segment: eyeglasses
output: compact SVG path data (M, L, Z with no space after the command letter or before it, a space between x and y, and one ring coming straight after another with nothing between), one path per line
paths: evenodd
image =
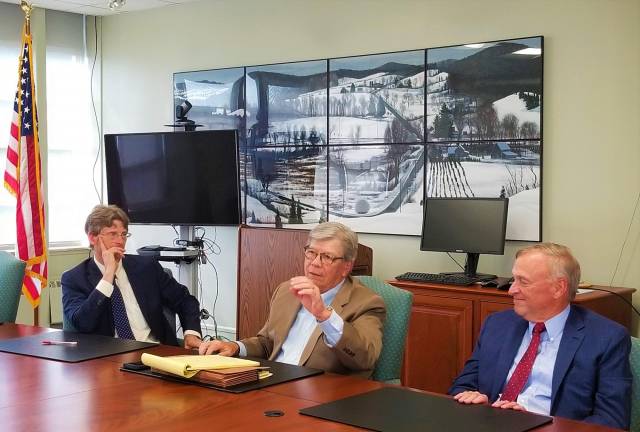
M114 240L119 237L125 240L131 237L132 235L131 233L127 232L120 232L122 233L116 232L106 232L106 233L99 234L105 237L106 237L111 240Z
M335 257L329 254L325 253L320 253L306 246L304 249L304 254L307 260L314 261L319 255L320 259L320 263L323 265L329 265L338 260L344 259L344 257Z

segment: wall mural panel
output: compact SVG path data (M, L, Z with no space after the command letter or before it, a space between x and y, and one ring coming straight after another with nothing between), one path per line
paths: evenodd
M349 144L415 143L424 141L424 50L334 59L329 60L330 77L329 90L329 141L330 145Z
M410 235L420 235L424 197L510 197L507 240L539 241L541 237L542 69L543 37L528 38L362 56L174 74L174 108L186 99L194 105L189 117L207 129L239 129L243 218L249 225L307 228L326 220L341 221L359 232Z
M244 131L245 123L244 119L245 105L244 81L245 73L244 67L180 73L174 74L174 112L176 107L186 100L193 105L186 117L202 125L201 129L219 130L230 129L236 129L240 132ZM239 133L242 146L244 133Z

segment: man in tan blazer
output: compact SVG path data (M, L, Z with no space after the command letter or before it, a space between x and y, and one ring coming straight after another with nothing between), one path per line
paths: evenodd
M382 349L382 328L385 315L385 306L383 300L368 288L350 276L357 253L357 236L350 228L338 223L328 222L316 226L310 233L305 251L304 276L297 276L279 285L272 296L269 317L257 336L234 342L212 341L202 343L199 349L200 354L216 353L227 356L246 355L322 369L326 371L347 374L355 374L367 377L371 374Z

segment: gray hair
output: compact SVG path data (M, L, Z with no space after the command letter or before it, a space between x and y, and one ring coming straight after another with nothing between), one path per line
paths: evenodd
M358 238L356 233L348 227L338 222L326 222L318 225L311 230L307 242L337 239L341 242L343 248L344 261L355 261L357 255L358 245Z
M550 242L535 244L519 250L516 254L516 258L532 253L540 253L550 258L550 266L549 270L552 275L557 278L563 277L567 279L568 284L569 298L570 301L574 299L578 290L578 286L581 276L581 272L580 265L573 255L568 247Z
M85 223L85 233L88 234L98 235L103 228L111 227L116 220L121 221L125 229L128 229L129 219L126 213L118 207L114 205L96 205L88 216Z

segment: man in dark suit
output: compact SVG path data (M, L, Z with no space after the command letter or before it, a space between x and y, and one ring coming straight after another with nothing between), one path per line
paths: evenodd
M62 285L64 314L77 331L151 342L178 345L175 331L170 325L163 312L165 307L178 314L184 331L184 348L197 348L201 342L201 330L199 316L199 303L196 298L189 294L188 290L165 272L155 259L133 255L125 255L125 243L128 237L128 216L119 207L98 205L94 208L84 224L94 255L62 275Z
M459 402L467 404L490 403L496 408L524 410L627 429L630 421L631 377L629 364L630 340L627 330L618 324L584 308L569 304L576 294L580 277L580 266L567 247L543 242L518 251L513 268L514 281L509 291L513 297L514 309L490 315L484 323L475 350L449 391Z
M211 341L200 345L200 354L218 353L222 355L246 355L322 369L327 371L345 374L353 374L367 377L371 374L382 349L382 327L385 316L385 306L381 297L349 275L356 257L358 241L357 236L351 229L339 223L327 222L317 226L310 232L308 243L304 251L304 276L297 276L279 285L272 296L269 317L257 336L234 342Z

